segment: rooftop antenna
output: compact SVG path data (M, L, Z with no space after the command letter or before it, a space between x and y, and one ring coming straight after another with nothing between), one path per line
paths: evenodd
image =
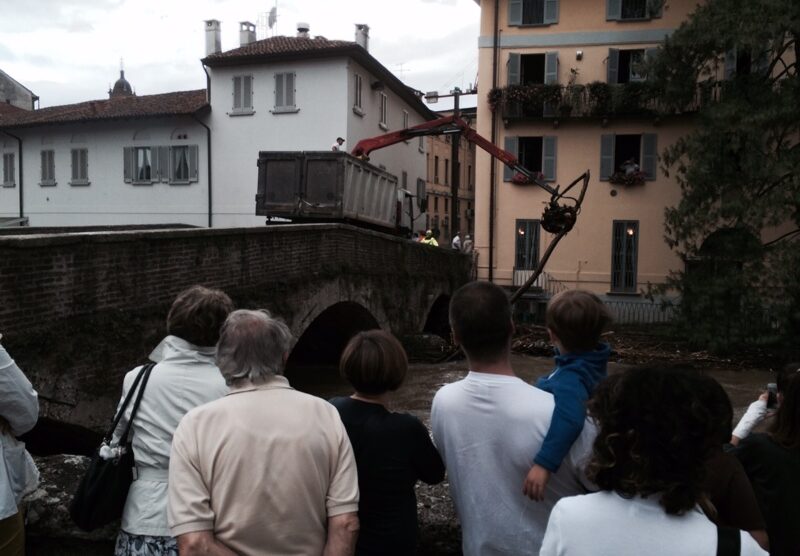
M398 71L400 80L402 81L404 77L404 73L409 70L404 69L404 67L405 63L397 63L399 64L394 64L399 67Z

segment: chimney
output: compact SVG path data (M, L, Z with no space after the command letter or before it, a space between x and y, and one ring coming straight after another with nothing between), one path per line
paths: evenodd
M310 28L310 24L303 22L297 22L297 37L302 38L310 38L309 32Z
M206 20L205 23L206 45L206 56L221 52L221 32L220 21L216 20Z
M355 42L363 48L368 51L369 33L369 26L366 24L355 24L356 29L355 34Z
M254 24L248 21L240 22L240 46L245 46L251 43L256 41L256 28Z

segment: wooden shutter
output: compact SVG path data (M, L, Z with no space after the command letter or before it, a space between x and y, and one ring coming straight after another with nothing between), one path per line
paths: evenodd
M644 173L647 180L656 180L658 154L657 153L657 134L643 134L642 139L642 163L641 168Z
M286 105L290 107L295 107L295 73L287 73L285 78L286 94L285 92Z
M197 145L190 145L188 149L189 180L195 182L199 180L199 171L198 167L199 157L199 150Z
M599 180L607 181L614 172L615 144L615 134L603 134L601 137L601 152L600 171Z
M545 84L558 84L558 52L546 52L545 57L545 78L544 80Z
M513 53L509 55L507 64L508 76L508 80L507 85L516 85L520 84L521 74L521 55Z
M545 181L555 181L556 177L557 136L543 136L542 159L542 171Z
M275 75L275 107L279 108L284 106L284 74L279 73Z
M735 47L725 52L724 69L724 79L729 80L733 78L736 73L737 57L737 52Z
M123 170L124 181L127 183L131 183L133 180L133 176L134 172L133 168L134 160L134 151L133 147L125 147L123 150L123 155L124 172Z
M54 150L49 150L51 151L47 151L47 176L51 183L55 184Z
M520 156L519 155L519 142L518 137L512 136L505 136L504 149L516 157ZM514 173L512 169L506 165L504 165L503 176L503 181L511 181Z
M619 49L609 49L609 53L607 63L607 83L611 84L615 84L619 83Z
M620 20L622 13L622 0L606 0L606 20Z
M545 0L544 7L544 24L554 24L558 22L559 10L559 4L558 0Z
M523 0L509 0L508 9L508 24L512 26L517 25L515 26L522 25L523 11Z
M75 181L79 179L79 174L78 174L80 166L79 155L79 151L76 149L71 149L71 180Z
M82 149L79 151L80 155L80 171L81 173L80 178L83 180L88 181L88 149Z
M154 158L152 172L153 181L159 181L166 182L171 181L172 177L170 170L172 166L171 159L171 149L167 146L161 146L153 148Z
M649 18L658 18L662 17L663 8L664 0L648 0L647 5L647 14Z
M51 180L48 176L48 167L47 160L48 156L47 155L48 151L41 151L41 176L40 183L46 183Z
M242 77L236 76L238 77L233 77L233 110L242 110Z
M244 109L251 110L253 106L252 98L253 94L253 76L244 76L242 79L243 88L242 86L243 93L242 106Z

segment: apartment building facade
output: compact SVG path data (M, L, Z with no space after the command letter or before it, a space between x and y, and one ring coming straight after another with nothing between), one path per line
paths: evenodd
M696 4L688 0L674 0L665 5L659 0L477 0L481 8L477 131L515 154L526 168L542 173L545 183L564 186L588 169L592 176L576 227L563 239L545 268L549 292L570 288L588 289L610 300L637 304L648 283L661 283L671 270L683 264L664 242L663 211L681 198L676 181L660 172L658 154L692 128L691 113L662 117L637 102L643 75L640 65L688 15ZM513 184L510 171L483 153L476 154L476 247L479 251L479 277L506 286L520 285L529 277L552 236L541 228L541 214L550 194L534 186Z

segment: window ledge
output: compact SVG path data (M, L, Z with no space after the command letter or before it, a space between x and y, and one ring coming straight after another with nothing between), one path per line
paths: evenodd
M380 129L385 130L383 131L388 131L389 129L388 125L384 123L380 122L378 125Z
M607 20L608 21L615 21L620 23L637 22L647 22L652 20L652 17L643 17L639 18L623 18Z
M536 28L547 27L557 24L553 23L547 22L549 23L527 23L515 24L511 24L508 26L523 28Z
M243 116L250 116L255 114L255 110L250 110L248 111L233 111L228 113L228 115L232 117Z
M38 184L42 187L52 187L57 185L57 182L53 181L43 181Z
M68 183L72 186L89 186L91 182L87 180L73 180Z
M301 110L300 109L295 107L289 107L285 108L276 108L270 111L273 115L284 114L292 114L297 113Z
M131 184L135 186L152 186L154 182L152 181L132 181Z
M365 116L365 112L359 107L354 105L352 109L355 114L361 117L363 117Z
M644 296L639 292L634 292L614 291L610 291L605 294L609 296L629 297L633 297L640 298Z
M14 183L4 183L3 182L2 187L7 188L12 188L16 186L16 184Z
M185 180L174 180L169 182L169 185L180 186L186 186L191 185L192 182L188 180L184 181Z

